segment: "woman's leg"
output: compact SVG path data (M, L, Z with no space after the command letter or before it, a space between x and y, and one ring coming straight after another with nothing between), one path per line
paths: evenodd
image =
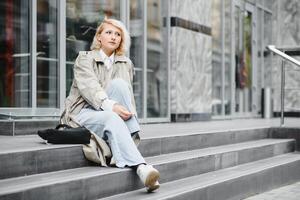
M108 142L111 148L117 167L133 166L138 165L146 162L142 156L134 143L132 139L129 131L123 120L115 113L111 111L98 111L91 108L85 108L76 116L76 120L83 126L92 131L102 138Z
M150 165L146 165L144 159L131 138L131 134L141 130L140 129L136 116L132 116L129 120L125 121L119 116L116 113L108 111L96 111L89 108L85 108L79 113L77 117L78 122L82 125L96 133L101 137L108 141L111 148L117 167L123 167L127 166L136 169L136 172L146 187L149 192L158 189L159 185L158 181L159 177L159 172ZM128 83L121 79L113 79L108 87L106 91L110 99L114 100L126 107L129 111L133 111L132 107L130 91Z
M130 87L128 83L122 79L118 78L116 79L114 79L111 81L106 89L107 94L109 98L117 102L125 107L131 112L133 111L131 99ZM140 131L140 127L136 117L134 114L129 120L125 121L125 123L127 126L130 132L130 133L134 133Z
M107 88L106 91L110 99L114 100L120 104L126 107L128 111L132 112L133 111L131 99L130 87L127 82L121 79L115 79L110 82L110 83ZM146 187L148 192L152 192L160 187L158 180L160 175L158 171L150 165L147 165L141 164L132 167L136 172ZM134 114L129 120L125 121L126 126L127 124L128 129L131 134L140 131L140 127L137 120L136 116Z

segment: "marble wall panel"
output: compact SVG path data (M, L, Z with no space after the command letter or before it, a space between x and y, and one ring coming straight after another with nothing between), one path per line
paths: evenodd
M212 52L212 40L210 36L189 30L177 27L172 27L171 32L171 41L170 39L171 46L171 113L211 113L212 89L212 65L211 60Z
M274 1L273 8L273 34L275 37L275 45L280 46L300 46L300 1L296 0L280 0ZM285 107L289 108L293 107L300 108L300 102L299 98L300 94L300 78L299 73L295 72L286 72L286 84L288 88L294 88L294 90L286 90ZM273 72L274 102L274 110L279 112L280 108L280 91L281 69L281 59L275 56L273 60ZM288 65L286 70L292 70L293 66ZM295 58L300 60L300 57Z
M212 3L211 1L203 0L171 0L170 3L170 15L173 16L179 17L196 23L210 27L211 27L211 7Z
M176 73L178 63L177 62L179 58L179 55L175 52L177 52L177 29L179 28L171 28L170 33L170 102L171 100L170 105L171 113L176 113L177 107L177 95L176 84L175 84L177 80Z

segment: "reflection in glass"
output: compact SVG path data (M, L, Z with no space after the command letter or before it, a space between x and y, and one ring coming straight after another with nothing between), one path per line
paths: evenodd
M236 43L235 50L235 63L236 75L235 79L236 85L235 101L236 101L235 111L240 113L251 112L252 108L252 89L251 91L252 83L252 13L250 12L241 10L239 7L235 7L235 45Z
M30 78L31 74L30 69L30 62L29 27L30 27L29 20L29 8L30 4L28 1L16 0L10 1L0 1L0 41L1 39L0 51L0 107L29 107L31 102L30 95L31 97L30 90L31 86Z
M73 71L72 67L79 51L90 50L90 46L97 27L102 21L104 18L106 16L110 18L120 19L120 0L67 0L66 3L66 53L66 95L68 95L72 83L73 77Z
M224 59L225 65L225 76L224 81L225 79L224 86L224 107L225 115L230 115L231 113L231 95L232 91L231 82L231 36L231 5L232 1L230 0L225 0L224 2L225 16L225 25L224 30L225 38L224 36L225 42L224 40L225 46L224 48L225 52L225 61Z
M251 90L252 84L252 69L253 71L252 62L252 13L250 12L245 12L244 19L243 17L244 25L244 38L243 36L244 42L244 47L245 67L245 79L246 77L245 83L246 89L247 87L246 94L246 98L248 98L246 105L245 110L247 112L251 112L252 110L252 88Z
M133 87L134 93L137 109L138 116L141 118L143 115L143 98L144 100L143 93L143 64L144 60L143 57L143 50L144 48L143 41L144 36L143 35L143 31L144 27L143 22L143 9L142 11L143 4L142 0L131 0L130 3L130 30L131 40L130 57L135 67L135 74L133 82Z
M222 110L221 105L222 107L221 97L222 99L222 86L221 79L222 81L221 75L222 77L221 68L222 67L221 60L221 0L213 0L212 3L212 85L213 83L212 94L213 99L212 104L212 114L215 115L221 115Z
M58 39L57 20L58 13L56 0L38 0L37 3L37 107L58 107L58 96L59 92L58 81L58 45L57 41Z
M257 85L258 91L261 91L261 88L263 88L264 82L264 77L263 60L262 62L264 47L263 49L262 38L262 15L263 11L260 9L258 9L257 12L257 25L258 23L257 30L257 41L258 46L256 56L257 54ZM257 104L258 109L258 113L262 112L261 111L261 103ZM257 93L258 99L261 99L261 92L259 92Z
M239 88L241 88L243 85L243 80L241 70L242 67L241 64L243 62L242 55L242 51L240 31L240 13L241 11L239 7L235 7L234 13L234 17L235 23L234 21L235 27L234 26L235 35L235 60L235 84L236 88L235 99L235 112L240 112L241 108L240 109L240 104L241 104L239 96L240 91Z
M167 29L163 25L163 13L167 13L163 9L167 7L163 4L167 1L157 0L148 0L147 3L147 117L167 117L168 105L168 77L167 56L168 52L167 41Z

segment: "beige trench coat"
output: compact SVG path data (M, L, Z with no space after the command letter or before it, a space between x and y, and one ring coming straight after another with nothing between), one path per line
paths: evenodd
M91 105L96 110L101 110L101 106L103 101L108 98L105 89L110 80L117 78L121 78L126 81L132 86L133 74L133 65L130 59L125 56L119 56L115 55L115 60L112 66L112 73L110 78L107 69L104 65L104 61L99 51L97 50L90 51L80 51L74 65L74 77L69 96L67 98L65 102L65 109L61 117L61 123L69 125L73 127L77 127L80 125L76 122L75 117L86 104ZM107 159L111 158L112 156L110 149L106 142L99 137L93 132L90 144L82 146L86 158L103 166L107 166ZM131 108L136 115L136 110L132 87L130 87L131 95L133 104ZM139 141L139 135L137 134L132 137L137 145Z

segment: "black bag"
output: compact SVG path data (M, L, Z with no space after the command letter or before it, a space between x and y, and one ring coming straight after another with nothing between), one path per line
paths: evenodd
M65 124L59 124L55 129L51 129L41 130L38 131L38 135L43 139L48 141L49 143L56 144L89 144L91 135L90 131L84 127L73 128Z

